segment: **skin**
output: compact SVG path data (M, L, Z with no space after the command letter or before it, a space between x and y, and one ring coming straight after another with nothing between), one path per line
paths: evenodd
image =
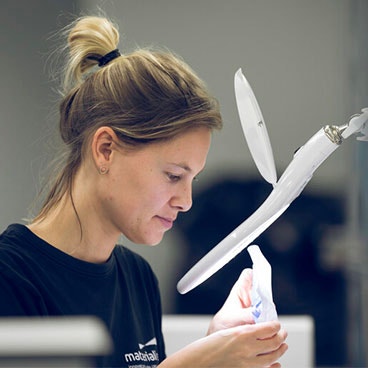
M127 150L117 143L118 139L113 131L107 127L101 127L94 134L82 164L76 175L73 188L73 195L75 206L82 224L82 234L69 196L65 196L61 203L50 212L45 220L28 225L31 230L50 244L66 253L85 261L97 263L104 262L108 259L121 233L135 243L154 245L160 242L165 232L171 228L179 212L187 212L192 206L192 184L194 179L204 168L211 141L211 132L206 128L199 128L188 131L169 141L148 145L138 150ZM276 368L281 366L276 361L288 350L285 341L287 335L277 321L269 322L255 325L251 315L251 304L252 270L245 270L233 287L224 305L214 317L209 327L207 336L187 346L161 363L159 368L216 367L240 367L245 368L268 367ZM100 168L105 168L105 173L101 174Z

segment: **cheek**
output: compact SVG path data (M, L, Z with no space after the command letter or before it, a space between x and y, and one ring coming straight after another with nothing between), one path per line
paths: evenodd
M159 174L154 174L151 170L147 170L144 175L140 173L138 173L122 186L122 190L131 198L133 203L131 205L136 208L137 211L141 210L142 212L156 210L165 205L169 201L170 195L170 189Z
M160 191L152 192L149 198L147 198L147 202L149 202L152 208L159 209L163 207L168 204L170 197L169 192L164 190Z
M115 217L117 213L126 218L130 217L130 221L135 223L144 219L150 218L158 214L163 214L159 211L170 201L171 191L170 183L165 182L161 174L153 171L152 168L143 169L144 165L138 163L129 167L129 176L127 170L113 173L109 179L109 182L104 191L105 200L109 201L109 206L112 207Z
M169 201L169 196L167 191L163 190L152 184L151 186L147 187L143 190L139 191L139 193L136 193L136 199L132 205L135 208L136 212L140 212L142 216L153 216L159 214L160 209L164 207Z

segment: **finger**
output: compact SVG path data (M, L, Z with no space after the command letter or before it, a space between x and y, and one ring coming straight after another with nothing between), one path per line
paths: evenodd
M251 306L251 300L252 278L252 269L244 269L238 279L237 284L237 293L238 299L240 302L243 308L246 308Z
M286 333L284 330L280 331L281 329L279 321L272 321L270 322L263 322L258 324L248 325L250 324L245 324L233 326L221 331L217 331L225 334L223 335L229 335L233 333L239 334L252 335L252 339L260 345L265 344L268 340L272 346L272 339L276 337L280 333L281 338L283 342L286 337Z
M252 286L252 269L244 269L230 291L229 295L224 304L223 308L230 308L237 307L246 308L251 306L251 299L250 294Z
M272 368L281 368L281 364L277 362L273 364L269 367Z
M273 368L280 367L282 366L277 362L283 355L284 355L288 348L288 344L284 343L280 345L280 347L276 350L266 354L262 354L258 355L257 359L257 363L258 363L263 366L269 366Z
M266 322L262 322L257 324L258 327L257 332L257 339L260 340L264 340L272 338L281 330L281 325L279 321L268 321Z
M258 355L264 355L271 354L279 350L281 346L285 346L286 344L285 343L286 335L285 331L281 331L273 337L268 339L260 340L258 340L258 344L257 347Z
M244 308L242 309L237 309L232 311L230 315L226 318L226 325L229 327L244 325L251 324L255 324L251 308Z

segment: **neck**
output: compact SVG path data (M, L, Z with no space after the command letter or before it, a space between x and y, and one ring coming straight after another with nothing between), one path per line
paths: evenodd
M90 208L84 208L77 205L78 217L70 200L64 200L43 219L29 225L29 229L42 239L65 253L82 260L94 263L103 263L109 258L120 234L109 234L103 229L103 225L97 221L97 217L94 211Z

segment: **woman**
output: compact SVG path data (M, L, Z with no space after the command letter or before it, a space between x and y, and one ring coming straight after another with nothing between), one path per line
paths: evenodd
M285 334L277 321L254 326L249 310L250 302L251 274L249 269L241 275L224 306L213 319L207 336L166 359L161 328L161 307L157 281L149 265L139 256L116 243L121 233L135 243L154 245L160 242L165 232L171 228L178 214L189 210L192 203L192 182L205 165L213 130L222 128L222 121L216 100L209 95L203 83L183 61L169 52L138 50L123 56L117 49L119 38L118 30L107 19L98 17L83 17L74 22L68 30L69 55L65 70L64 90L60 106L60 132L66 148L65 161L54 177L40 212L28 225L13 224L0 236L0 316L43 316L94 315L104 321L114 341L114 354L101 358L98 365L122 367L134 366L149 367L278 367L277 359L286 351ZM150 355L136 354L141 344L145 345L144 352Z

